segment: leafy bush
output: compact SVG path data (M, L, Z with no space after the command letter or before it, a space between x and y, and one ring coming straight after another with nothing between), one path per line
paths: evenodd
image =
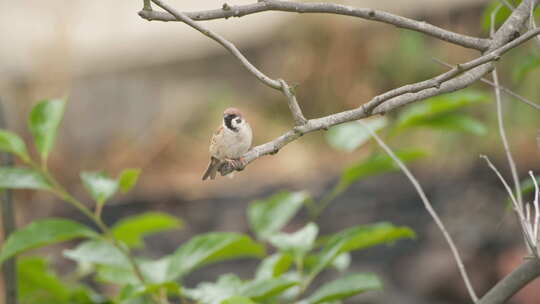
M101 219L102 207L118 192L126 193L136 184L140 171L136 169L126 169L116 177L111 177L104 172L81 172L81 181L95 203L93 211L66 191L48 170L47 159L52 149L65 107L64 100L45 100L36 104L30 113L28 124L40 161L31 158L24 142L17 134L0 129L0 150L16 155L23 164L19 167L0 167L0 188L29 189L47 191L75 207L93 221L99 231L69 219L53 218L37 220L10 235L0 251L0 263L25 251L55 243L77 239L81 241L75 247L64 251L63 256L77 263L76 282L70 282L61 278L51 269L47 260L39 257L20 257L17 263L19 298L24 303L166 303L171 297L207 304L246 303L337 303L341 300L363 292L382 289L382 281L373 273L351 273L347 271L351 259L350 252L415 237L411 229L382 222L351 227L332 235L320 236L317 224L312 220L295 232L284 232L284 228L302 208L307 208L315 221L328 204L357 180L397 169L392 160L384 155L376 153L344 170L335 187L317 203L307 192L280 192L269 197L252 202L247 209L247 218L254 237L232 232L213 232L197 235L179 246L175 252L157 259L153 259L133 254L133 249L144 248L144 238L163 231L182 228L182 220L171 215L158 212L150 212L123 218L109 229ZM455 112L463 106L485 100L482 94L462 92L439 97L405 111L394 125L394 131L415 126L442 127L437 120L441 117L462 117L446 121L443 128L479 134L483 132L471 132L470 123L458 127L452 126L462 124L466 116ZM203 282L192 288L183 284L184 278L201 267L209 264L239 258L255 258L261 260L251 279L241 279L235 274L223 274L214 282ZM366 142L371 137L354 122L330 129L327 137L329 144L338 149L352 151ZM111 298L101 295L82 282L85 277L91 277L96 284L114 284L119 292ZM313 281L320 273L337 269L338 278L323 284L307 295ZM399 151L398 155L405 163L422 157L424 153L418 150ZM385 119L371 120L370 128L377 130L389 125Z

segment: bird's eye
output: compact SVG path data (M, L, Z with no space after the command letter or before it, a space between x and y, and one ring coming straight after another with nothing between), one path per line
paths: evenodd
M236 123L238 123L238 124L242 122L242 120L240 119L236 119Z

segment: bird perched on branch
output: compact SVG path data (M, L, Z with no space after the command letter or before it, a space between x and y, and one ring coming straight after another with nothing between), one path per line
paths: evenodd
M208 167L201 180L214 179L217 173L223 166L228 165L234 167L240 167L244 165L241 156L250 149L252 141L252 131L249 124L238 109L234 108L227 108L224 112L222 125L214 133L212 137L209 149L210 153L210 161Z

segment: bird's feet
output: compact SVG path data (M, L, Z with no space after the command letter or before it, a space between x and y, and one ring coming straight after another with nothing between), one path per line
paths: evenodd
M245 159L242 157L238 159L225 159L223 164L220 168L219 170L221 174L221 175L225 175L231 172L232 171L242 171L244 168L246 164Z

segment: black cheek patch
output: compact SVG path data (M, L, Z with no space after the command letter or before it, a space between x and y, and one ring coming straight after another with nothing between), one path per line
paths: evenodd
M231 114L224 117L224 121L227 128L235 132L238 132L238 129L232 126L232 120L237 117L235 114Z

